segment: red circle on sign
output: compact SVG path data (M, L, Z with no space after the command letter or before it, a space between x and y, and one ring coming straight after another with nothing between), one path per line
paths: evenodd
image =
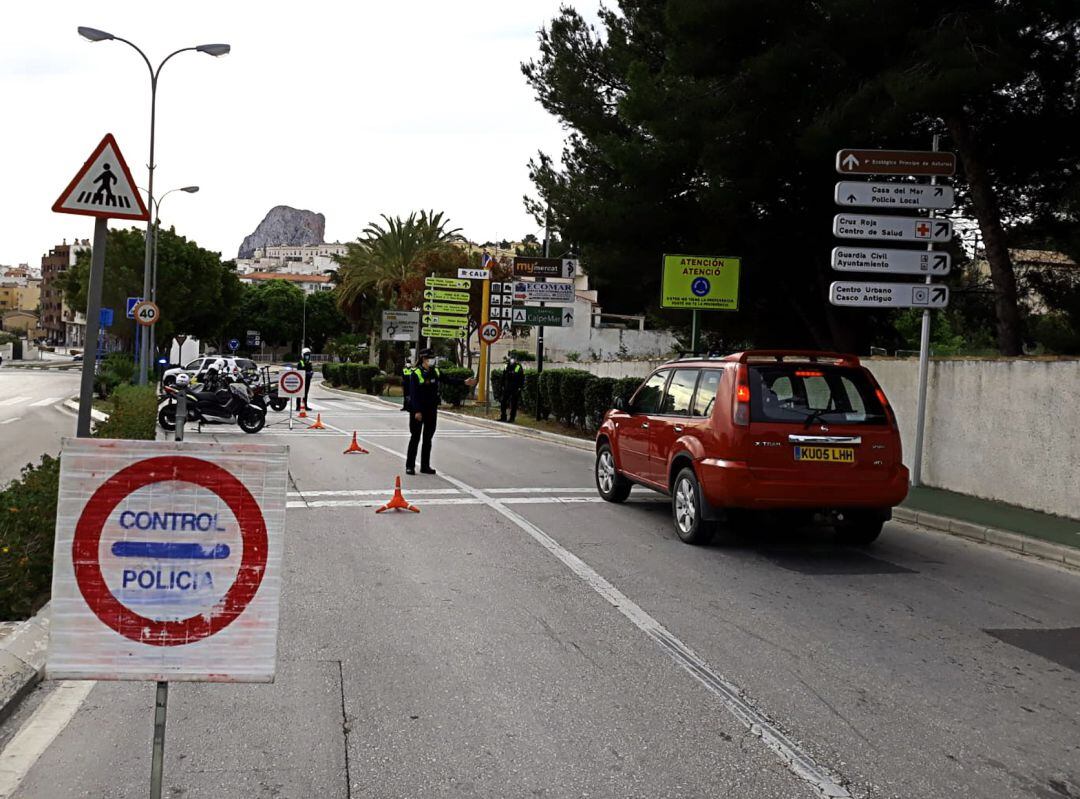
M480 336L483 341L488 344L493 344L500 338L501 332L499 325L489 321L482 326L480 330Z
M303 389L303 378L298 371L290 371L282 374L279 380L279 386L282 391L289 394L297 394Z
M265 522L256 500L242 483L227 470L211 462L185 456L163 456L140 461L117 472L96 490L81 514L74 533L72 551L76 581L87 604L103 623L130 640L153 646L173 646L196 642L223 630L242 613L258 591L266 569L268 544ZM105 522L120 502L135 491L148 485L167 481L187 482L206 488L219 496L228 506L239 523L243 547L242 559L235 581L211 612L173 621L159 621L139 615L117 600L106 584L99 561L100 540Z

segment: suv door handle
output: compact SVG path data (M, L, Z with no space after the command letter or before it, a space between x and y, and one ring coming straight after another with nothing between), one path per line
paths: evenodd
M682 425L675 425L674 427L674 431L677 432L683 432L684 428Z
M641 428L643 429L647 429L649 428L649 424L648 422L644 422L641 424Z

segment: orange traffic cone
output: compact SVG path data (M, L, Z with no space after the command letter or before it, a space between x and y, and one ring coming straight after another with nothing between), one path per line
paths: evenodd
M326 427L321 421L321 412L317 416L316 422L313 424L308 426L308 429L317 429L319 430L326 429Z
M306 405L301 404L299 413L297 418L308 418L308 415L306 411Z
M357 439L357 432L354 430L351 443L347 449L345 450L343 454L357 453L358 454L369 454L368 451L360 446Z
M401 492L401 478L397 475L395 486L394 494L389 502L376 510L376 513L381 513L388 510L406 510L417 513L421 512L418 508L412 505L407 502Z

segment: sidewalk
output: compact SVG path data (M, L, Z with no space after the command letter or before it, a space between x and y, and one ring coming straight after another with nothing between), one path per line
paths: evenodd
M895 518L939 530L1080 567L1080 520L1047 514L1002 503L938 489L920 487L911 489L903 505L895 510Z

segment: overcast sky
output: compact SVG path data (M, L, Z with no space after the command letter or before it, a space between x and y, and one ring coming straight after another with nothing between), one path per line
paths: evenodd
M559 0L499 0L362 2L124 2L92 3L56 0L8 6L0 33L0 96L5 160L0 205L0 264L39 263L41 255L60 240L92 237L91 218L52 213L51 205L106 132L113 132L139 186L145 186L149 145L149 74L137 52L117 41L90 43L77 35L78 25L100 28L139 44L155 65L176 48L225 41L234 51L221 59L194 52L179 54L164 67L158 90L155 193L196 183L199 194L172 193L162 204L162 223L230 259L272 206L282 204L325 213L327 241L352 240L378 213L403 214L423 208L442 210L473 240L519 237L537 228L522 208L521 195L531 191L526 162L540 148L557 155L565 132L536 102L519 65L537 54L537 30L556 16ZM598 1L574 3L592 19Z

